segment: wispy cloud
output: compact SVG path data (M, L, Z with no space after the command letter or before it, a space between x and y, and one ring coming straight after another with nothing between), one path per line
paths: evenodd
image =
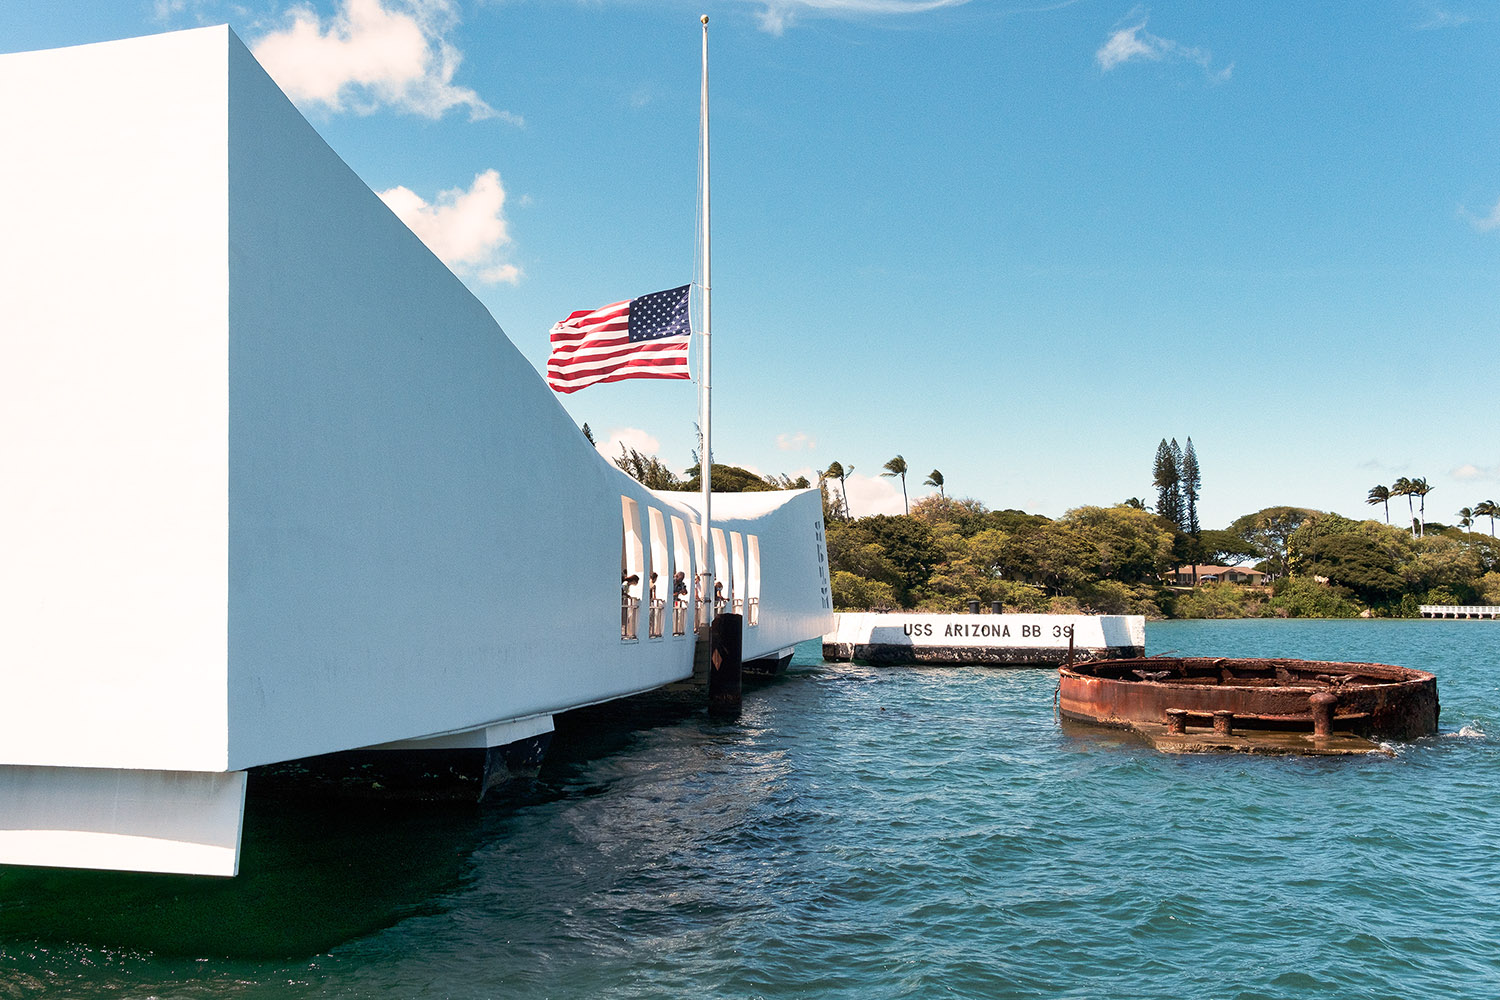
M451 38L460 18L452 0L340 0L334 14L325 21L311 6L297 6L286 13L286 25L255 40L250 46L256 57L297 105L368 114L384 107L435 119L455 108L467 109L471 120L498 118L521 124L519 117L492 108L474 91L452 83L463 57Z
M392 210L440 259L457 273L487 283L517 283L522 275L520 269L505 259L505 252L511 241L504 212L506 195L498 172L492 169L477 175L468 190L458 188L441 192L432 204L402 185L382 192L378 195Z
M1461 216L1467 219L1476 230L1482 232L1489 232L1500 228L1500 200L1493 207L1486 216L1479 216L1460 206L1459 211Z
M1500 482L1500 465L1485 467L1470 463L1460 466L1450 471L1450 476L1454 479L1464 482Z
M1122 25L1112 32L1095 54L1096 62L1104 73L1131 62L1148 61L1158 62L1167 61L1186 62L1197 66L1211 82L1222 82L1228 80L1233 72L1233 63L1216 70L1213 65L1212 54L1206 49L1190 46L1146 32L1147 14L1134 10Z
M1453 10L1436 3L1419 3L1417 7L1418 19L1414 26L1418 30L1435 30L1461 26L1479 19L1474 15L1464 11Z
M799 432L777 434L776 443L779 450L787 451L812 450L816 448L816 440L804 432Z
M154 0L152 5L154 18L159 21L166 22L201 7L203 0Z
M758 17L762 29L779 36L800 16L823 16L849 18L920 14L943 8L962 6L971 0L752 0L762 7Z

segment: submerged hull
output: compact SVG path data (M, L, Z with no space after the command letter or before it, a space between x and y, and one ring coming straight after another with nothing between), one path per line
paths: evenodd
M1421 671L1385 664L1267 659L1203 658L1153 658L1076 665L1060 669L1058 710L1065 719L1175 736L1212 729L1219 734L1288 733L1327 738L1340 734L1365 738L1409 740L1431 735L1437 731L1439 704L1435 675Z

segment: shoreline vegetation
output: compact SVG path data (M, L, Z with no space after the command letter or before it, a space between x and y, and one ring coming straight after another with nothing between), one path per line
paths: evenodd
M1042 613L1138 614L1157 619L1418 617L1420 604L1500 604L1500 545L1490 536L1432 522L1416 537L1403 528L1305 508L1271 507L1242 516L1225 529L1203 529L1195 539L1166 518L1132 503L1074 508L1055 520L1017 510L992 511L976 500L931 496L912 502L910 514L847 519L825 502L826 535L836 610L962 611L969 600L1000 601L1007 612ZM1171 583L1175 571L1205 564L1250 567L1266 574L1265 586L1224 581Z
M1222 529L1201 529L1197 523L1198 467L1190 438L1184 450L1163 441L1152 469L1159 500L1154 510L1136 497L1111 506L1080 506L1055 519L1014 509L990 510L979 500L947 496L941 472L934 470L925 483L941 491L910 502L905 514L852 517L841 488L851 468L835 462L819 477L835 611L961 612L972 599L1016 613L1140 614L1153 619L1418 617L1420 605L1500 605L1500 546L1493 533L1498 511L1490 500L1460 511L1457 527L1414 517L1410 528L1305 508L1277 505L1246 514ZM681 478L654 458L623 450L615 464L652 489L697 490L697 466ZM715 490L734 491L811 488L808 478L762 477L739 467L713 464ZM1264 574L1265 585L1191 579L1191 575L1211 566L1252 568ZM1374 505L1405 495L1426 500L1426 480L1399 480L1396 488L1377 487L1362 501ZM905 479L906 461L897 455L882 473ZM1473 530L1480 517L1489 517L1491 534ZM1190 575L1184 583L1173 582L1180 570Z

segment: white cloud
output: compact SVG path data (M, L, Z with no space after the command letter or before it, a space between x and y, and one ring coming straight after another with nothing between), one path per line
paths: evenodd
M159 21L170 21L178 15L186 13L195 4L190 0L154 0L153 7L153 15Z
M764 5L758 16L761 28L772 34L779 35L801 15L844 17L879 16L917 14L966 4L970 0L756 0Z
M846 483L849 494L849 510L855 518L875 514L901 514L905 511L899 479L854 474L847 477Z
M816 441L804 432L799 431L794 433L783 433L777 435L776 442L778 449L785 451L816 450Z
M517 283L522 275L519 268L502 257L511 240L504 214L506 195L498 172L492 169L476 176L468 191L458 188L440 192L434 203L429 203L403 185L378 193L380 197L403 222L446 264L456 272L487 283Z
M1460 209L1461 214L1466 217L1477 231L1488 232L1500 229L1500 201L1497 201L1496 205L1492 208L1487 216L1482 217L1476 216L1464 209Z
M1101 71L1107 72L1132 61L1156 61L1169 60L1189 62L1199 67L1212 82L1221 82L1230 78L1234 66L1230 64L1219 70L1213 70L1211 53L1205 49L1185 46L1175 41L1154 35L1146 31L1147 17L1137 14L1131 17L1138 22L1115 30L1094 55Z
M596 448L603 456L612 461L622 455L622 447L627 451L632 449L645 456L655 456L660 448L660 441L644 430L630 427L610 428L607 439L599 440Z
M1425 17L1414 26L1419 30L1431 30L1458 27L1476 20L1474 16L1466 12L1450 10L1433 3L1425 5Z
M1500 481L1500 466L1486 468L1468 463L1451 470L1450 476L1457 480L1468 482Z
M1155 39L1147 34L1145 41L1139 37L1145 26L1145 21L1131 27L1116 30L1096 53L1096 59L1101 69L1107 71L1134 59L1161 60L1163 53L1162 47L1154 43Z
M365 115L385 106L435 119L454 107L467 108L471 120L499 117L520 124L518 117L493 109L472 90L452 84L463 55L450 39L459 19L452 0L340 0L336 11L326 22L308 5L289 10L287 26L258 38L251 46L255 56L298 106L322 106L336 112L351 110Z

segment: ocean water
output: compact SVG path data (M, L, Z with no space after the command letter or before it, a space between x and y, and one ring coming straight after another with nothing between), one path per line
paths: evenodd
M1500 996L1500 622L1251 621L1151 623L1148 652L1380 661L1431 670L1439 676L1441 736L1393 747L1394 756L1352 760L1162 755L1117 733L1063 730L1053 715L1053 671L968 668L871 668L821 663L815 643L800 647L790 676L748 692L739 722L711 723L695 702L661 699L567 719L538 782L512 803L488 808L390 809L249 799L242 876L232 881L0 868L0 997L551 997L986 997L1392 998Z

